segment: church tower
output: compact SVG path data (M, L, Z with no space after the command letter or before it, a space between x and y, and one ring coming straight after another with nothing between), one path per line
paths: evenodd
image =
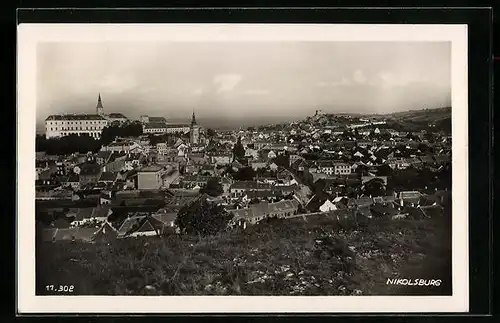
M197 145L199 142L200 132L200 128L196 121L195 114L194 110L193 109L192 119L190 127L190 143L193 145Z
M99 92L97 107L96 105L96 114L100 115L104 115L103 107L101 97Z

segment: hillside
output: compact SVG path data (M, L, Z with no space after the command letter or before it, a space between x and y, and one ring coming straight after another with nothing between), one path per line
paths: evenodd
M445 107L441 108L431 109L413 110L407 111L394 113L386 115L388 117L405 121L433 121L447 118L451 117L451 107Z
M396 130L405 131L416 131L425 130L435 132L442 131L448 134L451 134L451 110L450 106L445 108L431 109L416 110L394 113L382 116L387 120L387 126Z
M371 220L371 223L340 222L324 215L306 219L277 220L257 225L246 230L222 233L217 236L204 238L175 236L140 238L118 240L109 244L59 243L42 243L37 246L37 294L47 294L44 287L48 284L69 284L75 286L75 295L141 295L145 294L160 295L344 295L451 294L451 255L450 224L445 217L423 220ZM387 278L442 279L444 283L438 287L407 287L386 285Z

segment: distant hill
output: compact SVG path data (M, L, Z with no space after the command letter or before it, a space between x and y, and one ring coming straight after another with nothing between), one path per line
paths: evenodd
M451 107L442 107L444 108L412 110L381 115L364 115L367 117L378 119L385 119L387 122L387 127L402 131L417 131L421 130L442 131L446 133L451 133Z
M388 117L402 121L423 122L433 122L444 119L451 118L451 107L445 107L443 108L432 109L412 110L403 112L399 112L386 115Z

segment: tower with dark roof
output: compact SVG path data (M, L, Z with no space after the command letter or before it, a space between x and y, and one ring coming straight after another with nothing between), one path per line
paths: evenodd
M104 113L101 97L99 92L97 107L96 105L96 114L100 115L104 115Z
M195 113L193 109L193 111L191 125L196 125L197 124L195 116Z
M193 145L197 145L199 142L200 132L200 128L196 121L195 113L193 109L192 120L191 119L190 133L190 143Z

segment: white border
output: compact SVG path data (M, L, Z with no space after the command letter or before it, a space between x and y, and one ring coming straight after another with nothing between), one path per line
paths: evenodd
M18 29L18 154L17 162L18 190L18 214L17 219L18 241L18 313L215 313L245 312L263 313L320 312L467 312L469 304L468 247L468 130L467 25L331 25L195 24L19 24ZM35 296L35 280L34 255L35 251L34 200L35 157L36 65L36 42L89 42L118 41L279 41L452 41L452 114L453 216L452 233L453 296L447 297L426 296L422 297L399 296L395 297L376 296L336 297L277 297L243 296L233 297L211 296L207 297L179 296L151 297L127 296Z

